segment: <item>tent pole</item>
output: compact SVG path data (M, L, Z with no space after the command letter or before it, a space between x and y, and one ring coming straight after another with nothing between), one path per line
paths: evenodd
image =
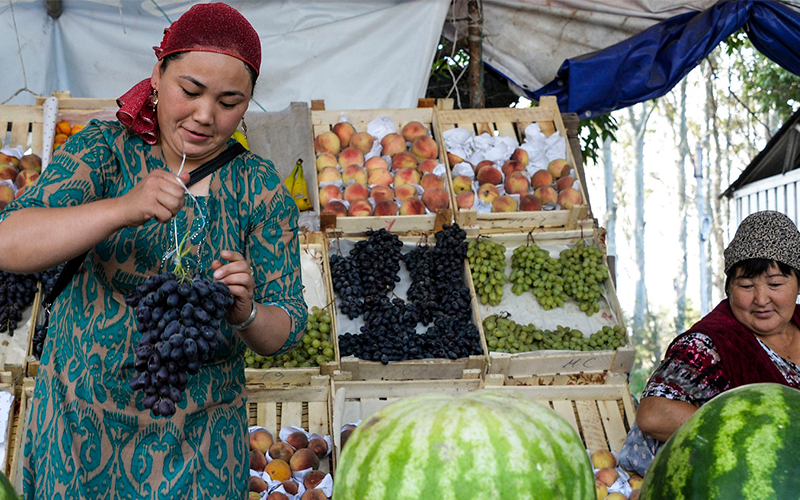
M468 46L469 52L468 77L470 108L485 108L483 77L482 46L482 4L481 0L468 0Z

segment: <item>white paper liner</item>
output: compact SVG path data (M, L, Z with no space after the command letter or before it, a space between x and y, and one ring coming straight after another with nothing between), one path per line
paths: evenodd
M385 116L378 116L368 123L366 131L376 138L376 142L380 146L380 141L388 134L397 132L397 125L392 118Z

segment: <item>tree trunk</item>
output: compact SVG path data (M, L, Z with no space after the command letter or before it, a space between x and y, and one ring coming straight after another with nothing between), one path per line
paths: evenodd
M645 279L645 251L644 247L645 237L644 204L645 193L644 188L644 155L646 124L649 118L648 101L640 104L641 114L638 120L635 115L634 106L628 108L630 118L634 133L635 197L635 220L634 224L635 230L634 240L635 248L635 261L638 272L638 276L636 284L633 323L634 334L640 336L644 335L645 317L647 309L647 297Z
M682 333L686 326L686 301L688 266L687 231L687 219L688 213L686 195L687 184L686 173L686 159L688 152L686 102L687 79L683 78L680 86L679 103L679 129L678 133L679 155L677 163L678 175L678 209L679 231L678 235L679 243L678 269L673 284L676 296L676 312L674 324L676 334Z
M611 141L609 137L604 141L602 152L603 156L606 206L606 242L607 254L611 256L616 256L616 245L615 240L617 213L617 205L615 196L613 162L611 147Z
M482 56L482 10L480 0L469 0L468 5L468 45L469 49L468 80L470 100L470 108L484 108L485 104L484 95L483 69Z

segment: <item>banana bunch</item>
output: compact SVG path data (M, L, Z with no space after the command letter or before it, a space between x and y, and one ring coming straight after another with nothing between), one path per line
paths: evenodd
M297 205L300 211L305 211L311 209L306 181L304 176L302 159L298 159L294 168L290 174L284 181L293 199Z

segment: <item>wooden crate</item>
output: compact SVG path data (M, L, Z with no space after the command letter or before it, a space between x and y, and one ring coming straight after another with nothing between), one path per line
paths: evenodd
M16 436L15 420L17 413L15 409L17 405L15 399L10 406L7 413L0 415L0 418L6 422L6 427L0 427L0 436L4 444L5 450L5 459L0 465L0 471L7 476L10 476L12 459L14 455L14 448ZM14 396L15 390L14 378L10 371L0 372L0 393L7 392Z
M503 136L515 138L521 145L524 139L524 128L534 122L538 123L542 132L548 136L556 133L564 137L566 144L567 161L572 165L579 180L584 203L567 210L557 210L526 212L478 213L476 209L457 209L455 220L463 227L497 228L511 230L519 230L546 227L575 228L584 220L592 217L580 153L573 151L555 97L546 96L541 99L538 107L526 108L504 108L484 109L436 110L437 134L436 141L444 145L443 133L454 128L463 128L471 131L477 136L486 133L493 136ZM453 166L445 153L447 169L449 173Z
M549 407L567 420L579 434L587 449L593 452L600 449L613 451L619 453L627 435L635 419L635 409L629 388L623 376L610 377L606 384L567 385L547 385L525 386L504 385L504 376L496 374L486 376L485 388L508 391Z
M488 373L501 374L512 379L546 375L613 372L630 373L635 359L635 349L629 344L614 350L591 351L547 350L511 354L507 353L489 352L489 362ZM546 311L542 309L530 291L516 297L511 291L511 282L506 282L503 299L499 305L478 304L477 309L479 314L481 335L488 342L482 323L487 315L510 312L512 321L523 324L533 323L540 329L554 329L558 325L579 329L588 335L605 326L619 325L625 331L626 325L611 277L605 282L606 302L599 312L591 316L579 311L574 301L568 301L564 306ZM506 276L511 275L510 258L514 248L527 244L531 239L541 247L550 251L553 256L561 249L570 247L581 238L588 243L602 245L602 229L546 231L531 233L501 233L481 236L506 245ZM469 282L473 295L476 295L474 283L470 272Z
M333 303L328 256L324 242L319 236L310 236L303 239L307 242L300 244L301 262L303 268L304 296L310 312L311 308L315 306L326 309L331 318L331 336L334 352L334 360L320 366L309 368L245 368L247 384L272 384L279 383L293 385L308 385L315 375L331 375L339 369L339 358L338 345L335 340L335 307ZM297 349L304 348L302 343Z
M12 336L6 331L0 334L0 371L9 371L15 379L24 376L26 372L27 358L27 354L30 342L30 332L34 329L37 310L38 293L37 293L32 304L27 307L22 311L22 315Z
M487 368L487 347L481 332L480 342L484 355L475 355L455 360L435 358L418 360L392 361L385 365L379 362L363 360L353 356L340 356L341 371L335 377L341 380L408 380L480 378ZM339 312L337 304L336 316L337 350L338 348L338 336L348 331L355 332L364 324L362 319L351 320ZM329 254L338 253L345 255L349 254L350 248L357 241L364 238L350 237L329 240ZM406 247L403 254L425 239L431 245L435 244L435 237L427 232L421 236L404 235L399 237ZM396 296L405 299L405 291L410 281L405 265L401 264L400 274L401 280L394 292ZM472 322L481 330L477 313L477 303L473 292L471 298ZM466 260L462 276L468 286L469 269Z
M18 395L19 399L19 404L17 414L14 420L14 427L12 431L13 439L12 445L14 449L10 466L9 480L17 492L22 492L22 472L23 446L25 439L25 430L33 397L34 385L34 379L30 378L25 378L22 383L21 390Z
M357 132L366 131L368 123L381 115L393 120L397 126L398 133L407 122L419 121L427 127L439 145L440 157L438 162L445 164L443 144L436 132L437 128L435 106L452 106L452 100L443 100L436 103L421 99L419 108L354 110L325 110L323 101L312 101L311 117L313 133L312 141L319 134L330 131L335 124L344 116L353 125ZM415 231L432 231L453 220L454 198L449 176L445 172L444 179L451 209L420 215L370 216L366 217L337 217L331 214L321 214L321 228L334 228L341 233L351 235L359 235L370 229L384 228L392 232L403 233ZM317 170L315 165L308 165L305 171L306 179L314 179L309 185L309 190L313 200L315 211L321 213L318 194Z
M309 432L323 435L331 435L331 391L330 378L326 375L316 375L311 378L309 385L303 387L275 385L247 386L248 398L249 426L260 426L269 430L276 439L281 428L289 426L301 427ZM334 453L330 453L326 459L321 460L319 469L327 472L334 472Z
M379 381L342 381L334 379L333 384L333 394L332 415L334 445L337 461L341 450L341 430L343 425L361 422L380 409L392 402L402 399L419 395L432 393L452 396L478 390L482 387L483 381L476 379Z

